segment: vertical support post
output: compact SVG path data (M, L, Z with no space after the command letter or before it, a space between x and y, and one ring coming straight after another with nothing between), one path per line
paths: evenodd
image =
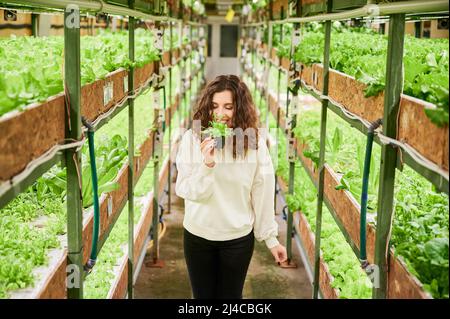
M154 166L153 170L154 175L153 188L153 196L152 227L153 253L153 265L156 265L159 259L159 243L158 239L159 209L159 180L160 156L162 155L160 151L161 143L163 143L164 121L160 122L160 114L161 110L160 105L155 105L154 112L154 126L156 129L154 136L153 143L153 158ZM164 47L163 43L159 49L160 60L159 65L161 65L162 58ZM158 83L158 86L155 90L154 94L159 94L158 103L161 95L161 89ZM155 24L155 28L160 28L161 23L157 21ZM163 98L165 102L165 93L163 90ZM159 69L158 67L158 72L162 72Z
M389 145L382 145L378 204L376 237L375 248L375 264L377 265L379 273L379 287L373 289L373 298L388 298L388 264L389 244L392 225L395 173L397 158L397 150ZM393 138L397 138L397 118L403 85L403 62L405 27L405 14L395 14L390 16L388 46L386 69L386 86L384 100L383 135Z
M168 173L168 177L167 181L168 187L168 196L167 209L170 213L171 207L171 170L172 164L170 156L171 154L171 145L172 123L172 107L174 104L172 100L172 67L173 69L172 60L172 48L173 32L172 22L169 22L170 42L170 54L169 52L171 66L169 70L169 115L168 113L169 119L169 125L168 129L169 139L168 153L169 151L168 168L169 166ZM172 5L169 8L169 15L172 16Z
M419 19L419 21L416 21L414 24L415 37L417 38L421 38L422 30L422 23Z
M266 129L268 130L269 129L269 125L270 101L269 96L270 98L270 73L271 65L270 61L271 57L271 53L273 45L273 25L269 20L268 27L268 56L266 60L266 70L267 74L266 81L266 95L265 97L267 109L265 116ZM271 3L272 5L272 0ZM270 12L272 11L271 9Z
M292 38L290 52L290 69L288 75L286 115L286 120L287 126L286 130L288 134L289 171L288 193L293 196L294 190L295 168L296 161L294 143L295 136L293 131L296 127L297 111L297 104L299 85L298 80L292 91L293 98L292 99L294 105L293 110L289 107L291 103L289 100L290 82L290 77L296 78L298 74L294 57L295 50L295 46L298 45L296 33L297 33L300 27L300 23L295 23ZM288 260L288 264L290 264L292 259L292 247L293 225L293 212L288 211L287 221L286 245ZM296 16L300 17L301 0L296 0Z
M65 151L65 159L67 167L67 229L68 251L68 266L67 295L69 299L79 299L83 298L83 247L82 235L83 225L82 221L81 182L81 153L72 148ZM80 140L82 135L81 122L81 82L80 51L80 13L77 6L66 7L64 14L64 47L65 87L67 111L66 118L66 137L71 139Z
M313 287L313 298L318 299L319 286L320 264L320 252L321 236L322 216L324 192L324 164L325 160L326 138L327 112L328 101L323 99L321 109L321 120L320 139L319 166L318 196L316 217L315 240L314 276ZM325 29L323 69L323 95L328 95L329 75L329 56L330 50L331 28L331 21L328 19L325 23ZM331 13L332 5L332 1L328 1L328 6L327 11Z
M279 63L278 67L277 88L277 106L276 125L276 134L275 138L276 140L276 145L278 145L279 141L279 125L280 111L279 107L280 97L280 92L281 70L281 63ZM283 26L284 25L280 24L280 36L279 43L282 43L283 39ZM277 202L277 198L276 193L275 191L274 198L274 208L276 211ZM280 15L281 20L284 19L284 9L282 5ZM275 171L275 180L277 180L277 175Z
M31 15L32 25L32 36L37 37L39 35L38 28L39 14L32 13Z
M128 164L128 295L128 299L133 299L134 249L134 98L130 98L128 106ZM129 57L130 61L134 62L135 56L135 18L130 16L129 19ZM132 95L134 91L134 68L130 67L128 78L129 95ZM129 0L129 7L134 10L134 0Z

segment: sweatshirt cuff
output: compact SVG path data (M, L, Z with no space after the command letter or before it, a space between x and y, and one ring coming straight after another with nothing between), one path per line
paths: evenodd
M270 249L278 245L279 243L278 239L275 237L269 237L269 238L265 240L265 243L268 249Z
M215 165L214 167L208 167L203 161L200 165L199 173L202 175L207 175L211 174L214 170Z

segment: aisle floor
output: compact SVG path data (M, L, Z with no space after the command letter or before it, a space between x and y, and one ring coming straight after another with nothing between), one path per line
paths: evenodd
M144 299L187 299L191 298L191 290L186 266L183 253L183 226L184 200L175 195L173 177L171 188L171 212L164 215L163 219L167 227L165 233L160 242L160 257L164 264L163 268L146 267L145 263L152 260L151 253L146 257L135 285L135 298ZM294 269L282 269L275 262L270 252L263 243L255 242L255 248L244 286L243 299L257 299L261 298L274 299L282 298L287 299L302 299L311 298L312 292L311 285L309 281L295 244L293 240L293 260L299 266ZM281 243L285 244L286 224L280 212L276 217L279 224L279 238ZM167 196L164 197L164 204L165 212L167 212Z

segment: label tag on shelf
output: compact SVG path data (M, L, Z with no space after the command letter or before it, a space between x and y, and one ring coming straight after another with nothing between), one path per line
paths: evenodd
M288 161L291 162L295 162L296 158L295 153L295 139L292 132L289 132L290 138L289 136L288 143Z
M294 29L292 35L292 46L296 47L300 44L301 34L300 29Z
M299 100L298 95L293 95L291 101L290 100L289 110L289 114L296 115L298 112L299 104Z
M153 29L154 37L154 47L161 52L163 51L163 42L164 34L162 28L155 28L157 29Z
M108 197L107 206L107 212L109 218L112 214L113 210L113 204L112 197L109 193Z
M161 108L158 115L158 121L159 123L163 123L165 120L165 113Z
M160 90L155 90L153 93L153 108L156 109L161 109L160 100Z
M129 88L128 87L128 75L126 75L123 80L123 87L124 93L128 93Z
M104 94L104 105L106 105L112 101L113 97L113 82L111 81L109 82L107 82L104 86L103 92Z

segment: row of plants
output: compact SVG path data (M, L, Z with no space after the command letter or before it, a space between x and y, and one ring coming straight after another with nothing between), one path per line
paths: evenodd
M339 291L339 297L353 299L353 298L364 299L371 298L371 282L360 267L358 259L351 248L328 210L324 205L322 224L321 241L321 250L324 261L328 264L329 270L334 279L331 286ZM295 162L295 171L294 190L293 195L287 195L286 198L290 213L301 211L305 216L313 232L315 231L315 220L317 205L317 190L298 160ZM283 131L277 127L275 118L269 112L269 127L273 138L278 134L278 144L270 150L277 175L287 182L289 179L289 163L287 159L287 141ZM265 99L260 97L259 93L255 93L254 98L259 107L261 122L264 123L267 110Z
M115 270L127 252L128 232L128 205L126 205L123 210L99 255L95 266L92 273L88 276L85 282L85 293L84 297L88 299L105 299L108 295L116 275ZM135 201L134 220L136 226L142 215L145 201L148 201L148 195L153 190L154 166L154 162L150 161L144 170L134 190ZM171 122L172 132L177 132L181 120L185 118L180 109L173 115ZM119 130L123 133L127 132L128 126L126 121L118 119L115 123L113 127L107 128L111 131ZM169 136L167 130L164 136L164 145L167 147L169 143ZM163 160L159 163L164 163L170 153L165 152ZM195 88L191 93L196 94ZM170 138L173 139L173 134Z
M403 93L435 104L437 108L424 110L432 122L439 126L448 125L449 117L448 109L449 93L448 89L449 79L449 60L448 39L419 39L406 34L404 46L404 82ZM333 23L331 38L330 59L330 67L354 77L359 81L367 86L365 90L365 97L375 96L385 89L385 75L388 37L377 33L371 29L363 27L355 28L348 27L337 21ZM293 58L297 61L309 66L315 63L322 63L324 46L324 24L310 23L301 28L301 36L299 45L295 49ZM274 25L273 45L277 50L279 56L289 58L292 28L292 24ZM267 35L264 40L267 44Z
M66 233L66 171L59 166L55 166L40 178L25 192L20 194L4 208L0 210L0 296L5 299L8 295L8 291L32 286L35 280L32 270L39 266L44 266L48 264L47 252L53 248L61 248L61 244L57 237ZM99 182L99 193L108 192L118 187L114 181L118 172L127 159L128 112L122 111L107 124L99 129L95 136L96 154L96 160ZM136 145L140 145L145 140L152 125L153 112L149 112L151 108L148 101L152 101L149 93L137 98L135 104L135 137ZM93 202L91 177L87 144L82 147L82 179L83 207L88 211Z
M26 192L22 193L0 211L0 298L8 298L11 292L21 288L33 287L36 280L33 270L39 267L48 265L48 251L62 248L61 241L67 230L66 197L66 171L56 165L35 182ZM128 112L123 110L97 131L95 137L97 170L99 179L99 194L116 189L118 185L114 181L120 169L127 160ZM102 249L92 273L87 278L85 285L85 298L106 298L114 277L113 269L124 252L123 247L127 240L127 206L126 206ZM135 121L135 154L138 154L139 147L148 137L153 125L153 89L135 99L134 115ZM153 183L153 164L150 160L135 189L136 202L135 223L140 219L143 197L151 190ZM87 145L82 148L83 206L86 212L91 209L93 201L89 159ZM177 81L179 74L178 65L173 69L172 84L172 104L180 88ZM174 130L178 127L180 112L176 112L172 120ZM164 101L164 91L160 90L160 103ZM196 93L196 85L193 81L192 95ZM168 135L166 132L166 144Z
M0 39L0 116L8 112L16 109L20 110L24 107L32 103L45 101L49 97L62 92L63 84L64 38L60 36L42 37L13 37ZM158 53L153 44L153 33L140 28L136 30L135 43L135 62L130 61L128 50L128 31L102 31L96 36L81 36L81 84L84 85L105 78L107 74L121 68L128 69L132 66L139 67L159 59Z
M449 220L448 195L437 191L433 185L417 173L408 167L404 167L403 171L397 174L395 192L395 214L393 224L391 243L397 256L401 256L411 273L415 275L423 284L426 291L436 298L448 298L448 274ZM341 184L337 188L348 190L358 202L361 197L362 174L364 162L366 138L361 134L357 134L343 120L333 113L329 113L328 117L326 147L326 161L341 177ZM302 154L310 159L318 166L320 143L320 110L317 105L305 105L297 117L297 126L294 133L298 140L310 146ZM368 220L375 224L381 152L379 145L374 146L369 185ZM303 197L290 198L292 212L300 209L305 210L305 190L302 190ZM281 88L285 90L286 86L281 84ZM316 209L313 204L310 209Z
M395 212L393 221L391 242L396 254L402 257L411 273L415 275L424 285L425 290L429 292L436 298L449 298L449 280L448 276L449 262L448 250L449 246L449 219L448 196L444 193L438 192L432 184L409 167L405 166L402 171L397 174L394 197ZM366 140L365 136L358 134L333 112L328 115L326 149L326 161L332 167L334 171L342 175L340 189L347 189L358 202L361 196ZM298 115L298 125L294 131L295 136L310 147L303 154L318 165L320 142L320 109L315 108L301 111ZM381 149L380 145L374 145L370 171L368 209L370 221L375 224L379 184Z

